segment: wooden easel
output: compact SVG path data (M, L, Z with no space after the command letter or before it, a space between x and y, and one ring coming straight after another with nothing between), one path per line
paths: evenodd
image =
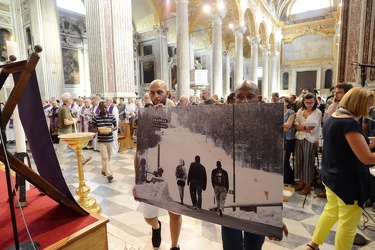
M35 51L29 56L28 60L13 62L17 59L13 56L10 57L11 62L0 66L1 71L0 76L0 89L3 87L6 80L10 74L20 73L20 76L17 80L13 89L10 94L2 112L3 129L9 121L12 114L23 92L29 81L32 74L35 70L37 64L40 58L38 54L42 51L42 47L38 45L34 47ZM25 164L19 160L11 153L7 150L6 154L9 161L10 168L44 193L59 203L64 205L81 215L87 215L88 213L83 209L73 200L62 193L48 182L32 170ZM3 149L0 147L0 161L4 162Z

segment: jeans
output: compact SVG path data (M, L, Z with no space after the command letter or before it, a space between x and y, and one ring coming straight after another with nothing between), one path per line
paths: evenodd
M202 191L203 187L201 183L194 182L192 181L190 185L190 194L193 206L196 206L201 209L202 203Z
M244 233L240 230L235 229L223 226L222 227L222 235L223 249L226 250L261 250L264 242L265 241L265 237L261 235L257 235L252 233L244 232Z

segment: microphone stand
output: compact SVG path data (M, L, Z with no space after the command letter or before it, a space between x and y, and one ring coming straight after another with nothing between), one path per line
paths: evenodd
M365 82L367 77L366 68L375 68L375 65L363 64L355 62L352 62L352 65L356 65L360 66L361 70L361 86L364 87L365 87L366 83Z

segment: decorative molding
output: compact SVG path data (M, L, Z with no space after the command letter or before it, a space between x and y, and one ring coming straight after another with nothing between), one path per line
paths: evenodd
M21 10L22 12L26 12L29 11L29 6L27 1L23 1L21 4Z
M1 24L5 24L12 25L12 20L10 16L0 15L0 22Z
M300 24L296 24L282 27L283 42L285 43L289 43L293 41L297 37L309 34L314 34L319 33L327 37L330 36L334 36L335 34L335 29L336 21L334 18L330 18L323 21L322 20L309 22Z
M2 11L10 13L11 12L10 7L10 5L6 4L0 3L0 11Z
M86 37L86 25L84 20L79 19L75 19L68 16L60 16L59 19L60 30L61 44L64 47L70 47L81 48L83 45L83 40L88 37Z
M157 31L153 29L154 30L150 30L145 32L139 32L138 35L138 39L141 40L149 38L150 40L150 38L154 38L154 37L157 33Z

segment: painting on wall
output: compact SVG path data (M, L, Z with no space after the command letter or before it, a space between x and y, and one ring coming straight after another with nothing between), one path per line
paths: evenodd
M144 56L152 55L153 53L152 49L152 45L145 45L143 48Z
M12 35L8 30L4 29L0 29L0 51L1 53L0 62L6 62L8 58L7 50L6 41L10 41L11 39L11 35Z
M74 85L79 85L80 83L79 63L78 56L78 50L74 49L62 48L63 65L64 77L65 84Z
M173 107L157 109L140 109L139 116L136 161L136 198L141 201L175 212L210 222L262 235L282 237L283 177L283 106L278 103L273 104L235 105L216 106L212 105L200 105L184 107ZM191 193L202 191L201 200ZM218 192L225 193L223 197Z
M154 73L154 61L146 61L148 62L143 62L143 83L151 83L155 78Z

